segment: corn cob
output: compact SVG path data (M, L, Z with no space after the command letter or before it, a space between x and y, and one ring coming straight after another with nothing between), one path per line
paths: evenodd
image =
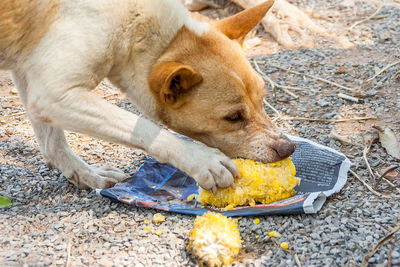
M228 188L218 189L215 195L210 191L199 188L199 194L196 199L203 204L207 204L228 210L240 205L253 205L257 202L265 204L288 198L295 194L294 187L300 184L300 179L295 176L296 172L295 167L290 158L287 158L277 162L266 164L245 159L235 159L233 160L238 167L241 177L234 182L236 189Z
M201 263L205 263L209 266L229 266L234 258L238 253L240 248L241 240L240 234L238 229L237 222L218 213L208 212L202 216L195 219L194 226L189 235L189 242L188 247L192 252L192 253Z

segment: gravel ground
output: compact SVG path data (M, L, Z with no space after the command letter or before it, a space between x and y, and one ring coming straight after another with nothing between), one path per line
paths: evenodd
M9 93L13 86L5 74L0 72L1 107L0 156L0 195L8 197L13 201L12 207L0 209L0 266L124 266L196 266L186 250L187 236L193 223L194 217L163 212L167 220L159 225L148 223L156 211L113 203L89 191L78 190L56 170L49 170L42 159L20 102L17 97ZM377 119L337 123L276 120L278 124L288 132L316 141L345 153L355 165L351 168L365 180L371 183L362 155L364 134L373 124L391 127L396 133L400 135L400 80L395 77L400 65L394 66L368 84L362 81L374 75L375 68L381 68L400 59L400 10L393 7L384 7L379 14L380 18L361 23L357 34L352 35L352 40L358 44L354 49L343 50L321 46L311 50L282 51L277 54L256 59L261 69L277 83L315 89L318 93L307 91L295 91L299 98L295 100L279 89L275 99L271 90L267 100L284 116L331 119L361 116L373 116ZM293 254L297 255L303 266L359 266L366 253L400 221L400 201L395 199L384 199L371 194L354 176L349 176L348 182L340 193L328 199L320 212L314 215L275 216L261 217L258 225L253 223L254 217L239 217L239 225L243 240L243 248L234 266L296 266ZM118 167L131 174L139 167L145 156L142 152L68 132L67 137L75 152L90 163L106 162ZM360 88L369 94L356 103L338 98L337 93L349 93L344 90L301 76L291 74L268 65L270 63L319 76L350 87ZM392 247L391 266L400 266L400 233L390 242L379 249L369 262L373 266L388 266L388 250ZM389 156L379 143L374 143L368 156L372 168L377 171L391 165L399 165L399 161ZM103 82L95 91L111 102L135 112L133 107L107 83ZM319 6L321 10L347 10L333 4L323 5L324 1L304 1L298 4L302 7ZM292 254L281 249L267 234L271 230L279 231L283 235L277 242L288 241ZM370 15L374 10L373 5L357 2L355 11ZM332 130L342 137L343 142L332 139ZM340 19L350 26L353 22L350 17ZM277 115L267 107L267 111L272 117ZM153 233L157 230L162 230L161 236ZM150 224L150 230L144 230Z

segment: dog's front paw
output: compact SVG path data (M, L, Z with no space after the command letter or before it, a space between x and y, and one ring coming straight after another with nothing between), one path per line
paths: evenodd
M120 181L127 177L125 173L117 168L111 166L103 165L90 165L92 166L87 165L85 168L81 168L73 171L70 174L66 175L67 179L81 189L85 189L108 188L113 186Z
M231 186L233 187L234 178L239 177L239 172L237 166L232 161L232 160L216 149L196 144L195 148L191 150L191 157L187 158L186 159L187 166L186 171L190 176L196 180L201 187L207 190L211 190L216 194L217 187L224 188Z

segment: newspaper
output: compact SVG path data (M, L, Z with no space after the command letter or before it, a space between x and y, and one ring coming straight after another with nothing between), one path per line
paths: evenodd
M195 199L188 201L188 196L199 193L196 181L183 172L169 164L162 164L149 156L139 170L131 177L117 184L112 188L95 190L98 194L120 202L136 206L193 215L201 215L209 210L219 212L227 216L237 216L285 214L308 214L317 213L322 207L328 197L342 189L347 180L347 174L351 164L348 158L340 152L306 139L293 136L288 137L296 143L296 149L291 157L296 169L296 176L301 179L300 185L295 188L295 195L287 199L267 204L237 207L228 211L208 206L204 206Z

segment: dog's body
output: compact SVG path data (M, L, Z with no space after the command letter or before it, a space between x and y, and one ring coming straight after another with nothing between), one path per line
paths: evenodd
M4 0L0 4L0 68L11 69L14 81L30 118L42 152L47 162L61 170L68 179L79 187L105 188L124 178L124 174L117 169L108 167L93 168L82 161L70 150L64 136L63 129L71 130L145 150L161 162L168 162L185 171L207 189L231 186L234 177L238 175L236 167L218 148L231 157L240 156L270 162L290 155L294 148L273 126L263 110L264 85L241 53L240 46L230 39L241 39L263 16L273 3L264 3L246 15L251 17L250 21L240 14L212 25L193 20L187 10L175 0ZM215 148L185 141L164 130L150 121L118 108L89 92L106 77L123 91L150 118Z

